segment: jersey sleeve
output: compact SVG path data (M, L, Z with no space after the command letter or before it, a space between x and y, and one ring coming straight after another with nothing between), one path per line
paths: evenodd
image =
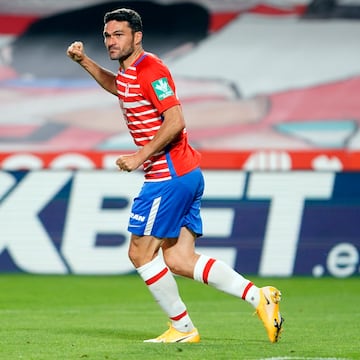
M176 94L176 90L174 82L170 73L168 69L165 65L160 62L153 62L147 66L142 69L142 73L140 77L141 81L141 87L143 91L146 98L153 103L153 104L158 110L160 114L172 107L181 104Z

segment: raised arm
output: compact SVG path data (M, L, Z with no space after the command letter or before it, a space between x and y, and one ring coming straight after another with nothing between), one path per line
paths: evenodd
M76 41L69 46L67 50L67 54L71 59L79 64L97 81L99 85L112 94L117 96L116 79L116 75L112 72L108 70L103 68L85 54L84 50L84 46L82 42Z

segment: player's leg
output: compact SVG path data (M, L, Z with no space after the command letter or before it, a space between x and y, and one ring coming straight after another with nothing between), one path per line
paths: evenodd
M147 340L153 342L170 342L170 340L179 340L179 338L193 342L199 338L197 331L194 326L187 311L186 307L179 294L177 285L173 275L163 260L162 256L158 254L159 247L162 241L152 236L140 236L132 235L129 250L129 256L135 267L138 273L144 281L146 285L156 301L168 317L171 324L172 333L165 337Z
M173 273L190 278L211 286L219 290L242 299L246 301L254 307L258 315L265 327L270 341L276 342L281 331L283 320L279 311L279 302L281 298L281 294L279 290L271 286L259 288L249 280L244 277L222 261L199 254L195 253L195 237L191 230L182 227L180 236L176 242L164 242L162 245L164 259Z
M256 308L260 301L260 290L251 281L245 278L229 266L222 261L201 254L195 253L195 234L186 227L182 227L179 238L174 241L167 241L162 244L163 255L166 263L173 273L196 280L214 287L222 291L242 299L250 303Z
M175 192L174 188L182 188L178 184L171 182L164 182L160 184L154 183L146 183L138 197L134 201L128 229L132 233L129 251L129 257L152 294L171 322L171 326L168 331L156 338L147 340L153 342L198 342L200 337L190 318L185 305L180 297L175 279L165 263L162 256L158 254L159 247L167 236L177 236L180 230L183 213L187 212L187 203L191 203L192 194L184 188L180 197L172 196Z
M240 298L248 302L255 308L258 315L264 324L271 342L276 342L280 333L283 320L279 311L279 302L281 298L281 294L275 287L269 287L259 288L251 282L222 261L203 255L195 253L195 239L202 233L202 227L200 213L200 204L203 188L199 186L195 197L192 206L189 207L189 212L185 215L182 228L178 240L171 242L163 242L162 247L165 261L173 273L191 278L214 287L222 291Z
M277 342L279 336L281 331L283 321L279 309L279 303L281 299L281 294L279 290L274 287L270 286L259 288L252 282L244 277L222 261L202 255L200 255L198 260L195 265L194 270L194 279L201 282L209 285L229 294L233 295L246 301L254 307L260 319L263 323L266 329L270 342Z
M229 266L223 262L195 252L195 239L202 234L202 222L200 214L200 205L204 187L202 173L193 174L192 183L198 184L192 200L192 204L188 207L188 211L183 218L180 234L177 239L168 240L162 244L163 254L165 262L173 273L190 278L210 285L220 290L243 299L257 307L260 301L260 291L252 282L246 279L235 271Z

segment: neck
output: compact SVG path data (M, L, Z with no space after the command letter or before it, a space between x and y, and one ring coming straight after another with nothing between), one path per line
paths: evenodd
M125 70L137 59L140 54L144 51L142 47L141 46L137 48L136 48L132 54L129 57L122 61L119 61L121 68Z

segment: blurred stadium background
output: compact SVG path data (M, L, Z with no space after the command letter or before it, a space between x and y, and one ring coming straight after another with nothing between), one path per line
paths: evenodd
M134 271L127 258L127 218L132 198L142 181L141 173L119 174L113 165L117 154L134 150L119 110L117 100L105 93L75 64L66 57L67 46L75 40L83 40L88 54L104 66L116 71L117 64L108 60L102 38L102 20L104 12L120 7L132 7L142 15L145 29L144 46L164 59L172 71L183 106L191 142L202 154L207 186L203 203L204 235L197 243L202 252L213 253L241 272L263 276L290 276L297 275L346 277L359 275L360 230L360 132L360 1L258 0L136 1L66 0L0 0L0 272L26 272L40 274L124 274Z

